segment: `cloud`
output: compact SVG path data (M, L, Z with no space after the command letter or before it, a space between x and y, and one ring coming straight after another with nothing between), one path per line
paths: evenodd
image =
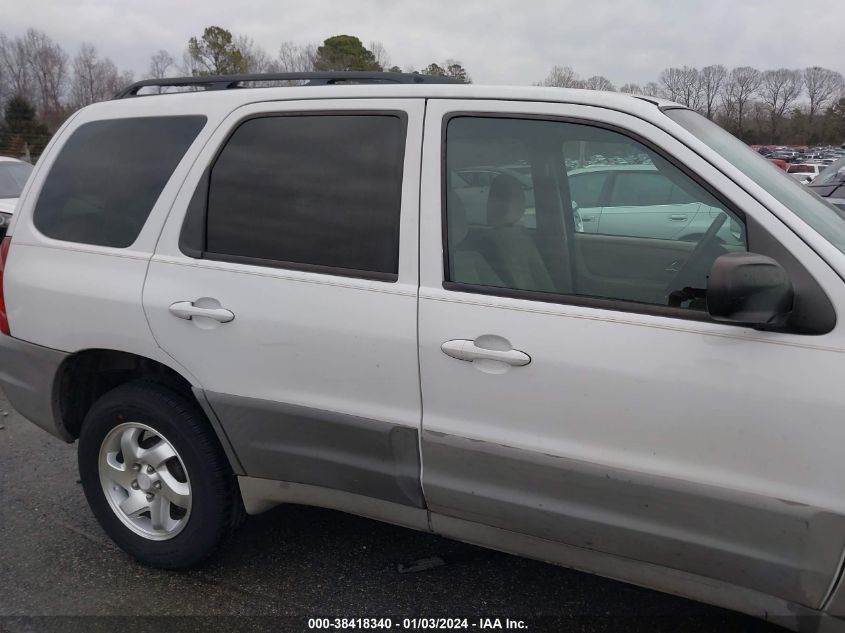
M145 73L151 55L162 47L179 59L188 39L212 23L251 37L273 55L283 41L317 42L338 33L357 34L364 42L381 41L395 65L418 68L450 57L461 60L478 83L529 84L542 79L553 64L571 65L583 76L603 74L618 85L630 81L641 83L656 79L662 69L670 65L752 65L760 68L822 66L845 72L845 62L840 53L840 25L845 23L845 3L827 3L823 10L798 15L795 0L557 0L551 1L515 0L309 0L298 2L271 0L242 0L238 2L211 0L84 0L61 3L54 0L0 0L1 31L9 35L22 34L29 26L45 31L74 55L81 42L90 42L124 69Z

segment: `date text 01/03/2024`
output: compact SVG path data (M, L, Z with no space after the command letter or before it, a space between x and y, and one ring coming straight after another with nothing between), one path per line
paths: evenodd
M367 629L438 630L523 630L529 628L523 619L495 618L480 618L473 620L466 618L403 618L399 620L394 620L390 618L308 618L308 629L315 630L344 630Z

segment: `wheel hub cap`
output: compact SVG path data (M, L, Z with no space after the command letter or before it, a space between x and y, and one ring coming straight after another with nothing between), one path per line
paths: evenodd
M172 444L157 431L141 423L130 422L118 425L107 434L101 446L98 465L101 485L106 499L117 517L131 530L142 537L152 540L166 540L174 537L186 526L191 510L192 498L190 481L184 463Z
M141 491L147 492L151 490L153 486L153 480L150 476L143 472L138 474L137 480Z

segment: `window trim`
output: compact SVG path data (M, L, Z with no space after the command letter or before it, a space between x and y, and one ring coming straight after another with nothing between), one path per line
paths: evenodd
M443 280L443 288L452 291L470 293L488 296L497 296L514 299L538 301L555 304L576 306L656 316L662 316L678 318L694 321L700 321L716 323L706 311L697 311L681 308L616 299L605 298L582 295L570 295L559 293L548 293L540 291L521 290L494 286L488 286Z
M443 255L442 262L442 287L446 290L566 305L673 318L738 327L747 327L740 324L721 323L712 319L708 312L616 299L595 297L573 294L553 293L462 283L449 280L450 271L447 206L447 134L449 123L456 118L514 119L568 123L599 128L620 134L646 147L683 173L743 222L746 229L746 248L751 252L751 231L746 214L691 169L653 142L628 129L609 123L565 115L523 114L512 112L468 111L461 110L447 113L442 119L441 130L441 242Z
M251 114L236 121L216 149L208 164L203 167L203 173L189 202L180 230L178 245L180 252L189 258L248 265L394 283L398 282L401 245L402 198L405 181L405 160L408 148L408 111L389 109L322 110L270 111ZM373 271L306 263L267 259L258 257L225 254L207 250L207 219L212 171L220 156L236 132L243 124L256 119L290 117L297 116L387 116L399 119L401 126L401 173L398 183L399 210L395 234L397 272ZM201 208L191 208L191 202L202 186L204 199ZM201 230L197 231L197 226L201 226Z

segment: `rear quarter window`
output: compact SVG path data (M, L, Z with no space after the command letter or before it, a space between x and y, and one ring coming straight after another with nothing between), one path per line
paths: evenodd
M120 248L128 247L136 240L160 194L179 162L206 122L205 116L171 116L165 117L125 118L86 123L75 130L62 148L47 177L35 207L33 219L36 228L46 236L58 240Z

